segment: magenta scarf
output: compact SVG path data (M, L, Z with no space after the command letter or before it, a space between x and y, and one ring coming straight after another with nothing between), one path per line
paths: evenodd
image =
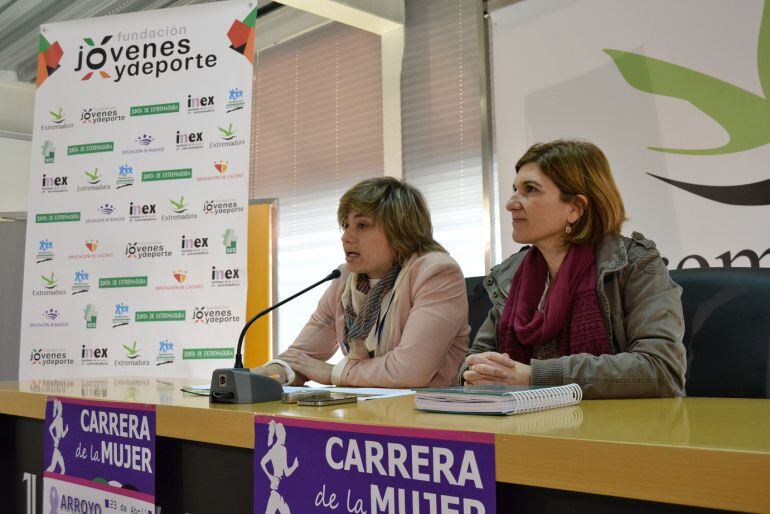
M532 358L534 346L557 339L559 356L581 353L597 355L614 353L606 334L595 291L596 284L595 253L590 245L572 245L569 249L555 279L551 282L542 311L537 309L544 291L548 272L547 264L539 249L531 247L515 274L511 286L498 327L498 347L516 361L528 364Z

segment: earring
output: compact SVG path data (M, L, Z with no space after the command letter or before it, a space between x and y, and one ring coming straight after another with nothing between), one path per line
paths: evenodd
M565 233L567 234L571 234L572 230L572 227L568 224L565 228Z

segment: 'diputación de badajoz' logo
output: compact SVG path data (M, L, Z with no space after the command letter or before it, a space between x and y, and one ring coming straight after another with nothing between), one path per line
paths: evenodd
M121 150L121 154L125 155L128 154L139 154L146 153L163 152L165 148L164 146L158 146L155 142L155 137L147 132L143 132L133 139L133 146L130 148L125 148Z
M728 141L720 147L696 149L649 147L652 151L684 155L703 156L723 155L755 149L770 143L770 47L770 0L765 0L758 39L757 60L758 74L764 97L722 80L686 67L643 55L614 49L603 49L613 60L623 77L631 86L643 92L685 100L718 123L727 133ZM724 204L747 206L770 205L770 179L748 184L721 186L687 183L648 173L655 178L696 195Z
M42 313L42 321L34 321L29 324L30 328L65 328L69 326L68 321L61 319L61 311L57 308L52 307L45 309Z
M100 77L118 82L128 77L141 77L158 79L172 73L217 67L217 55L210 54L193 53L190 39L185 37L179 39L160 36L154 41L145 41L141 43L121 44L123 38L113 38L113 35L105 35L100 40L89 37L85 37L77 52L75 72L85 72L80 80L89 81L97 72Z

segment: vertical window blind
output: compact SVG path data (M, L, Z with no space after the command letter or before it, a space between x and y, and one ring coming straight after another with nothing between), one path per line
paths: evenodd
M477 0L407 0L406 8L405 51L402 78L402 149L405 179L423 191L431 210L435 237L459 263L466 276L485 275L485 248L490 230L484 219L481 148L480 93L480 61L483 48L479 48Z
M379 36L337 23L329 24L260 52L257 56L253 86L252 155L249 198L254 199L276 198L278 202L277 273L277 299L283 299L322 278L344 260L336 217L338 199L348 188L363 179L383 175L383 143L380 40ZM279 352L289 346L314 310L325 287L322 286L279 308L276 336Z

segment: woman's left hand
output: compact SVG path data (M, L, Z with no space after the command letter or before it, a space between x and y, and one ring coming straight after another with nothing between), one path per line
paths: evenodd
M321 384L331 384L331 376L333 365L321 360L313 358L303 353L297 352L293 352L288 355L282 355L281 359L288 363L294 371L298 372L311 380Z

